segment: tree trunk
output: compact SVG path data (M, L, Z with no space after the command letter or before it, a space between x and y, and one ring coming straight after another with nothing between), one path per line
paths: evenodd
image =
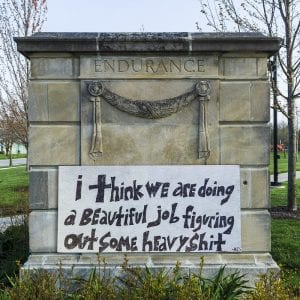
M295 100L291 98L289 108L289 117L288 121L289 135L288 158L288 210L294 211L297 210L296 191L296 172L297 150L297 127L296 125L297 121Z
M13 166L12 155L12 147L10 147L9 154L9 166L12 167Z
M287 91L288 113L289 144L288 149L288 210L293 211L297 210L296 187L296 173L297 151L297 118L296 105L295 100L293 96L293 91L295 86L294 82L295 78L293 67L293 59L292 55L293 51L292 38L292 26L291 11L292 7L291 2L288 1L284 3L286 20L285 24L286 28L286 49L287 83Z

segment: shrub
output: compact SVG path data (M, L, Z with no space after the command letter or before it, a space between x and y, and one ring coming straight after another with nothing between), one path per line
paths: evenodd
M90 274L87 280L80 278L75 280L76 285L78 289L72 295L76 294L76 299L89 300L99 299L104 300L108 299L112 300L117 299L116 278L107 273L105 260L101 260L98 254L98 267L93 270Z
M93 270L87 280L73 278L66 281L62 277L61 271L55 274L44 271L33 271L23 274L22 279L15 277L10 278L11 287L4 290L0 295L0 299L20 299L24 300L53 299L85 299L89 300L96 299L115 299L132 300L139 299L152 300L201 299L206 300L217 299L237 299L250 293L243 275L236 273L225 275L225 267L221 268L216 276L212 279L207 279L202 276L202 265L199 274L183 274L180 267L179 263L172 269L161 269L155 272L146 267L142 268L129 266L126 259L122 267L122 273L120 277L113 277L105 272L105 265Z
M161 269L154 273L148 267L138 268L128 266L127 261L123 264L123 269L124 275L119 279L122 284L120 290L121 299L147 299L151 300L168 299L198 299L209 300L214 299L216 300L221 299L225 300L236 299L241 296L250 293L249 288L246 284L247 282L242 275L237 272L225 276L225 266L220 268L216 276L212 279L205 278L202 273L203 267L203 259L201 259L199 274L182 274L179 262L172 270Z
M273 273L269 273L271 274L265 274L261 275L260 279L256 284L251 299L256 300L266 300L270 299L277 300L288 300L289 296L284 286L281 278L279 274Z
M22 279L20 279L16 276L9 278L11 284L11 288L7 288L3 293L4 297L7 297L7 299L16 300L22 299L23 300L29 299L33 300L44 299L59 299L59 295L63 300L63 296L60 290L56 288L57 277L52 273L42 270L36 270L35 272L27 273L29 272L23 274Z
M26 223L19 225L14 225L8 228L4 232L0 232L0 284L5 285L9 283L7 276L12 276L18 273L19 269L19 265L24 263L27 259L29 254L28 235L28 227Z

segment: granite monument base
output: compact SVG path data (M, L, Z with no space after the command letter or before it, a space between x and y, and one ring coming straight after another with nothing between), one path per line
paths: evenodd
M204 264L202 271L203 277L210 278L215 276L222 266L226 266L225 273L232 273L237 271L244 275L249 282L248 284L253 286L255 282L259 279L259 275L271 272L278 272L279 268L269 253L228 254L203 254L205 255L185 254L176 255L168 254L151 254L147 255L143 254L127 255L104 254L100 255L94 254L44 254L33 254L29 256L28 260L21 270L21 274L27 271L33 271L36 269L42 269L54 273L58 272L69 278L88 278L89 274L95 269L102 271L105 269L107 275L114 276L121 276L122 266L126 258L131 267L139 267L143 268L146 266L154 272L163 269L172 269L179 262L182 273L187 274L194 273L199 275L200 269L201 259L203 256Z

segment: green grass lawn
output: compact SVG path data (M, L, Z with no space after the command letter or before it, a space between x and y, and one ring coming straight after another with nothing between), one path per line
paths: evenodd
M272 219L271 252L274 259L286 273L286 280L288 285L300 291L300 219ZM272 207L279 206L287 206L287 182L284 182L282 188L271 188L271 203ZM297 201L299 207L300 205L300 178L297 181Z
M23 205L28 203L28 174L24 166L20 166L22 167L18 167L7 169L1 169L0 172L0 215L6 214L7 209L11 208L15 208L19 206L23 206Z
M271 252L273 258L284 271L286 280L288 285L300 291L300 220L286 219L272 219L272 223Z
M283 152L279 152L277 153L281 156L280 157L278 160L278 173L286 173L288 170L288 157L287 153L285 156ZM269 168L270 174L273 174L274 172L274 165L273 152L271 152L270 157L270 164ZM297 162L296 168L299 172L300 170L300 152L299 154L299 158Z
M26 158L27 156L27 154L13 154L12 157L13 159L20 158ZM9 156L7 156L4 154L0 154L0 160L9 159Z
M287 182L283 182L281 187L279 188L271 188L271 192L270 190L271 196L271 203L272 207L277 206L286 206L287 204ZM297 201L299 207L300 205L300 179L297 179L296 182L296 187Z

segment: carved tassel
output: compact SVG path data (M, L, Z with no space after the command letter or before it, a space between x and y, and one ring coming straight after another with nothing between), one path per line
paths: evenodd
M90 94L91 95L90 100L93 104L93 132L91 149L90 150L89 155L91 159L95 160L101 156L103 152L102 140L101 115L101 100L100 95L102 94L103 90L102 84L98 81L94 81L88 85L88 90Z
M196 85L196 89L199 96L199 139L198 158L201 159L205 159L205 163L206 162L210 155L209 143L209 139L207 130L206 109L206 103L210 98L210 93L211 89L208 81L201 81Z

